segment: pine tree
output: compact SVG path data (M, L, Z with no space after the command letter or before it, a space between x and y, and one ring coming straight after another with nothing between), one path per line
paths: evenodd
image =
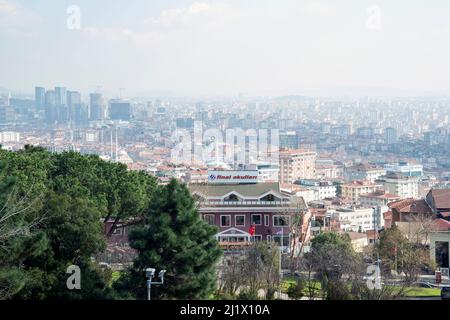
M144 298L146 281L144 269L151 267L160 270L167 270L164 285L155 289L151 296L162 299L204 299L214 292L216 283L216 265L222 253L215 236L217 229L202 220L195 206L195 202L186 186L173 179L168 185L160 188L156 193L146 213L146 221L145 226L138 227L130 233L131 246L138 251L138 256L130 273L118 287L119 289L130 290L134 282L135 289L134 294L136 298Z

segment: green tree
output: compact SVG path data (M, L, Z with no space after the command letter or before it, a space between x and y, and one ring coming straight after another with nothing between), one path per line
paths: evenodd
M0 205L7 204L2 212L18 212L5 223L0 223L0 230L14 230L16 236L0 239L0 244L6 250L0 250L0 286L8 289L8 296L17 299L93 299L110 297L108 286L110 274L100 269L96 263L92 261L92 257L104 250L106 241L102 221L111 218L115 220L133 220L140 216L147 206L151 194L156 187L155 179L141 172L130 172L124 165L106 162L94 155L85 156L75 152L51 153L39 147L26 146L23 150L16 152L0 150L0 160L4 162L4 170L0 172L0 181L5 184L4 188L0 185ZM77 265L81 268L82 278L81 290L68 291L66 285L66 268L73 264ZM10 176L14 176L14 183L10 183ZM30 233L30 226L35 226L34 231Z
M195 202L186 186L173 179L167 186L158 188L145 214L145 225L136 227L129 236L132 247L138 251L138 256L132 269L114 287L121 292L131 291L133 298L144 298L146 291L145 287L146 281L144 270L149 267L167 270L164 286L157 288L154 294L155 298L166 299L205 299L213 293L216 285L216 265L222 253L215 238L218 229L209 225L202 220L195 206ZM124 295L127 299L131 296Z
M423 244L416 242L414 238L409 239L402 235L397 226L394 226L387 230L381 235L378 247L380 257L385 273L390 273L391 270L395 270L399 273L404 273L406 282L412 283L417 280L419 274L422 268L429 267L432 265L428 248Z
M346 283L350 283L352 277L358 277L360 272L362 259L354 251L348 234L324 233L319 235L312 240L311 252L305 255L305 259L308 260L307 265L313 266L313 270L317 272L320 282L321 280L322 297L333 300L348 299L350 296L349 289Z

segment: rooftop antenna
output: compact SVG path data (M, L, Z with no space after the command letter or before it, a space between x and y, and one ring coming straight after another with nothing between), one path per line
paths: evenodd
M116 137L115 144L115 162L118 162L118 142L117 127L115 128L116 130L115 129L116 133L116 135L115 139Z
M123 88L119 88L119 97L121 101L123 97L122 98L122 94L125 89Z
M111 127L110 134L110 160L113 161L113 131Z

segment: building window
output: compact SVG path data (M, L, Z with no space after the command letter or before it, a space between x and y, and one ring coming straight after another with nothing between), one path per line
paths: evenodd
M289 226L289 217L285 216L278 215L273 217L273 226L278 227L284 227Z
M239 200L238 196L235 194L230 194L226 199L225 197L224 201L234 202L238 202Z
M289 247L290 245L290 236L288 235L275 235L273 236L272 237L272 242L273 242L280 246L280 245L284 247Z
M231 225L231 216L229 215L222 215L221 218L221 227L230 227Z
M265 226L269 226L270 222L270 218L269 215L265 215L264 218L264 224Z
M245 226L245 215L236 215L235 218L235 226L237 226L241 227Z
M124 233L122 232L123 228L121 227L116 227L116 228L113 232L112 234L117 235L121 235Z
M252 236L254 237L254 241L257 242L261 242L262 240L262 235L254 235L256 236Z
M214 225L215 223L215 216L211 214L208 214L204 215L204 221L211 225Z
M256 225L261 225L262 223L261 219L262 219L260 214L255 214L251 215L252 226L253 224Z

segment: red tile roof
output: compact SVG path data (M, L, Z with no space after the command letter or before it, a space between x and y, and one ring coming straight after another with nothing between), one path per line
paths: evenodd
M450 208L450 189L434 189L430 191L435 203L435 207L438 209L443 209Z
M404 213L430 214L432 214L432 211L428 204L427 204L425 200L417 200L410 198L394 202L388 204L388 207L399 212Z
M437 219L433 221L433 230L436 231L450 231L450 221L449 221L442 219Z

